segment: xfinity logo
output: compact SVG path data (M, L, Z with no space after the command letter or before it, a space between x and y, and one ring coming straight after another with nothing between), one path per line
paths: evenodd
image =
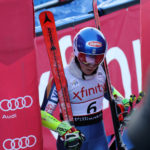
M80 100L80 101L85 97L89 97L87 96L93 95L98 93L103 92L104 88L103 86L98 83L98 85L97 86L86 89L85 88L84 86L82 87L80 91L76 92L73 92L74 96L73 99L77 99L76 98Z

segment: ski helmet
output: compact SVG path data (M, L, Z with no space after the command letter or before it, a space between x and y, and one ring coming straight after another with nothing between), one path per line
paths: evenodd
M103 62L105 54L107 48L107 44L104 35L103 36L102 32L95 28L91 27L87 27L85 28L80 30L76 35L74 39L73 44L75 55L78 59L80 62L91 63L99 64L99 63Z

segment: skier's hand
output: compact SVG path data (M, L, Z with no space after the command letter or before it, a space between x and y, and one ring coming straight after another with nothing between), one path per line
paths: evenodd
M139 96L137 97L133 94L131 94L129 99L122 99L122 104L117 104L117 108L118 116L120 122L127 122L128 119L129 121L130 115L135 108L133 108L133 104L134 106L134 107L142 100L145 95L145 94L142 90L139 94Z
M144 90L143 92L142 90L139 94L138 99L137 97L136 104L137 104L144 98L145 94Z
M57 131L61 137L61 138L64 142L64 146L65 146L67 150L79 150L82 144L82 143L85 139L84 135L74 127L73 127L66 121L64 121L58 126Z
M136 100L136 96L132 94L131 96L130 94L130 99L127 99L125 98L121 100L123 102L119 104L117 104L117 106L118 118L120 122L123 122L125 117L128 115L129 111L129 109L132 105L135 100Z
M65 146L67 150L80 150L80 148L82 144L82 143L85 139L84 135L79 131L77 131L74 127L72 128L71 128L69 132L67 132L64 136L64 146Z

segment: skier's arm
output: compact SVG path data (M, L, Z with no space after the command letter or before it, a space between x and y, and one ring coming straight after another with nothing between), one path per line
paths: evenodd
M125 98L121 95L122 94L118 92L120 91L117 91L113 86L111 87L112 93L113 98L117 104L120 104L124 106L125 107L129 107L130 106L129 101L130 100ZM109 90L105 89L104 97L107 99L108 99L108 91Z
M112 86L111 88L112 92L112 97L115 102L117 110L118 116L118 118L120 122L124 121L124 115L125 117L128 113L128 111L130 104L130 100L125 98ZM108 98L108 92L106 88L105 90L105 94L104 95L107 100Z
M112 95L113 95L115 100L117 104L124 104L122 105L126 108L127 107L128 108L130 106L129 99L124 98L121 94L120 92L119 94L119 90L118 92L113 86L112 89Z
M58 126L61 122L51 115L45 111L41 110L41 114L42 124L43 126L50 129L51 130L56 131L56 130Z
M55 84L53 78L49 81L49 82L46 89L43 103L41 108L41 112L42 124L43 126L50 129L51 130L55 131L61 136L64 141L64 145L68 150L71 149L78 149L80 148L83 141L84 139L84 135L79 131L75 129L77 128L72 127L69 123L65 121L61 122L51 115L55 109L58 103L58 96Z
M49 129L57 132L62 138L63 141L64 139L64 145L68 150L71 149L75 149L75 150L80 148L82 144L82 143L84 140L84 135L74 127L69 124L69 123L65 121L61 122L54 117L48 113L44 111L41 110L42 125L47 128L49 128Z
M54 111L58 103L58 96L55 84L53 78L51 78L46 88L45 93L43 100L42 107L41 105L41 110L43 110L51 114L53 114Z

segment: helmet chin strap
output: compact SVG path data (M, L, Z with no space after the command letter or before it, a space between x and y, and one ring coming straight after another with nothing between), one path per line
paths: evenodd
M81 71L82 73L82 77L85 81L85 76L89 76L85 74L81 69L80 64L76 56L75 57L75 62ZM93 73L90 75L93 75L97 73L98 67L97 67Z

